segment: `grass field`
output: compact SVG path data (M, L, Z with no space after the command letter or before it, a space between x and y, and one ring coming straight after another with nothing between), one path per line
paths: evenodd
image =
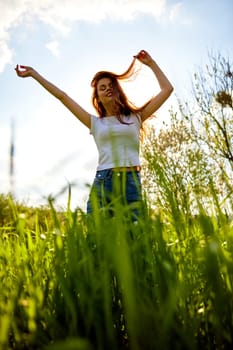
M154 213L145 207L145 214L136 225L125 220L126 209L119 207L114 218L108 219L101 212L97 212L92 220L88 220L85 214L79 210L71 211L68 204L65 212L57 211L50 200L47 208L29 208L12 200L10 196L1 195L0 200L0 346L1 350L8 349L107 350L163 350L232 349L233 343L233 222L219 208L210 215L201 204L196 215L187 215L187 211L174 206L174 201L168 199L166 204Z

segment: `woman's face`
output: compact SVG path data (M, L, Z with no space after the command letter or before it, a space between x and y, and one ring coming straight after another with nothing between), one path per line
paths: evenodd
M109 78L102 78L98 81L97 86L97 92L99 103L100 101L103 105L108 104L113 100L114 94L114 88L112 80Z

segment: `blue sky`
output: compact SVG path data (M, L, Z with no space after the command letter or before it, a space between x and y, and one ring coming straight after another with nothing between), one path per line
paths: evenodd
M91 91L90 81L97 70L110 70L121 73L129 66L133 55L143 48L149 52L169 77L175 88L175 93L158 113L155 125L170 116L167 111L176 101L174 96L185 97L190 88L191 77L196 68L205 64L208 51L221 52L224 56L233 57L232 25L233 21L233 0L198 0L194 1L138 0L26 0L10 1L0 0L1 17L0 26L0 84L1 88L0 101L1 110L0 125L0 193L9 192L9 161L10 127L13 118L15 126L15 193L17 198L31 204L43 204L49 194L57 194L68 182L76 184L72 196L72 206L84 208L89 189L86 185L91 183L97 163L97 151L87 128L82 125L56 100L31 79L20 79L15 75L14 68L16 64L31 65L43 75L68 93L89 111L93 112L90 100ZM153 77L147 69L143 69L137 81L129 83L128 92L131 98L139 105L156 93L157 86ZM57 204L65 206L67 192L57 198Z

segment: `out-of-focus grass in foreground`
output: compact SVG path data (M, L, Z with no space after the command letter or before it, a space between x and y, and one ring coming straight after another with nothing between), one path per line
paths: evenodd
M62 212L56 211L51 200L48 208L33 209L16 203L10 196L0 196L0 350L9 349L103 350L138 349L156 350L183 349L187 350L206 349L231 349L233 342L233 224L225 215L209 216L201 207L198 215L187 217L180 208L173 217L174 210L160 209L155 216L145 207L145 214L136 225L126 220L126 209L118 207L116 217L108 219L103 213L98 211L90 221L80 210Z

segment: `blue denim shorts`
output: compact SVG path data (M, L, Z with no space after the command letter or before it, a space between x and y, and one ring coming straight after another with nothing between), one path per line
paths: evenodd
M102 208L108 208L110 215L114 215L114 211L113 207L117 204L125 205L131 207L132 207L132 213L135 217L139 215L139 207L142 199L141 188L141 179L139 171L118 171L115 169L106 169L97 171L91 189L89 197L87 204L87 213L93 213L94 210Z

